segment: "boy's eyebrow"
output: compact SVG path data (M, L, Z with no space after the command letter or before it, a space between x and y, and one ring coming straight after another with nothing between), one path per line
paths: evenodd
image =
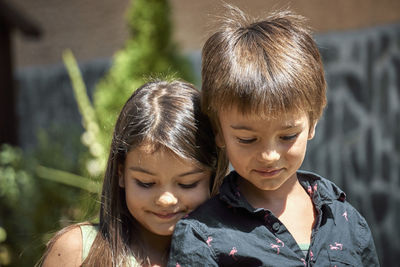
M299 121L292 121L294 122L290 122L284 125L283 125L282 129L287 129L299 127L303 126L304 123Z
M291 124L287 124L282 127L282 129L287 129L299 127L301 126L301 123L295 123Z
M244 125L240 125L241 124L237 125L230 125L231 128L235 130L242 130L253 131L255 130L251 127ZM301 125L301 123L297 123L296 122L292 123L289 123L282 126L282 128L283 130L293 128L300 127Z

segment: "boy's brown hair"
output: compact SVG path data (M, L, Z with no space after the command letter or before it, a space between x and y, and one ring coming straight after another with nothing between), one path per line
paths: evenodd
M273 13L264 20L252 21L237 7L226 5L228 12L222 20L222 25L206 42L202 50L202 110L210 117L214 127L219 127L218 114L221 110L236 107L244 114L266 116L277 116L282 112L301 109L307 113L312 127L321 116L326 103L326 83L320 54L308 28L304 24L304 18L289 11L282 11Z

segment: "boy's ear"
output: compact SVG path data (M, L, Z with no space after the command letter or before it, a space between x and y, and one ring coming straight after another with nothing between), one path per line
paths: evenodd
M123 172L123 168L124 166L120 164L119 166L118 164L118 177L119 181L118 182L120 187L123 188L125 187L124 178Z
M215 139L216 145L220 148L224 148L225 146L225 142L222 134L220 130L215 134Z
M316 122L310 127L308 135L308 140L310 140L314 137L315 133L315 129L317 124L317 122Z

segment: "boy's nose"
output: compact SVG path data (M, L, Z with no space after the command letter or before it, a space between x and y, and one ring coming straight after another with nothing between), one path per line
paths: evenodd
M160 206L166 207L167 206L176 205L178 201L176 197L170 192L163 192L156 200L156 204Z

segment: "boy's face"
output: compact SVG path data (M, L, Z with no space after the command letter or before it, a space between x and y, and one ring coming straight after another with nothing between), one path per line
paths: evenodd
M308 117L306 113L302 111L284 113L280 116L276 118L267 118L253 115L249 116L239 113L235 107L231 109L222 111L219 115L220 127L220 131L217 135L216 139L218 146L225 147L228 158L235 170L245 179L253 185L256 189L263 190L275 190L279 188L287 181L295 175L302 163L306 152L307 141L314 136L315 124L310 127Z

